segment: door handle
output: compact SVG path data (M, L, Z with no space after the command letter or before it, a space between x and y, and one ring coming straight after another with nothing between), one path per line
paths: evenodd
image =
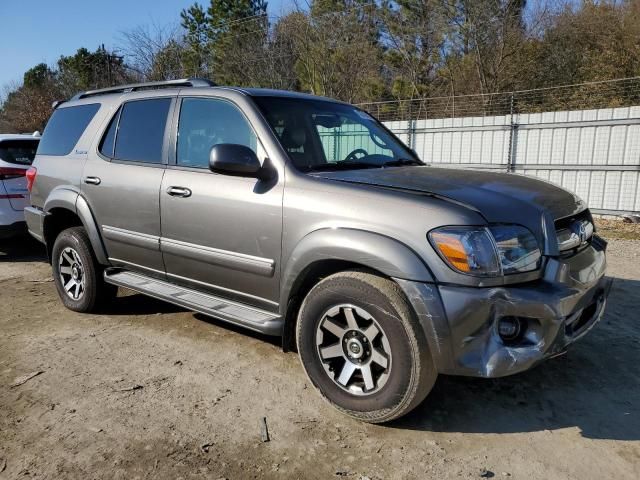
M167 194L168 194L172 196L185 198L191 196L192 193L190 189L184 187L172 186L167 189Z
M98 177L92 176L88 176L84 178L84 183L87 184L98 185L101 183L101 179Z

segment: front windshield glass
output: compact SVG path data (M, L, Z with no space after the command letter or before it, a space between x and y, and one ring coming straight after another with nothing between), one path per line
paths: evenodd
M302 171L340 170L411 165L423 165L413 153L366 112L349 105L329 101L279 97L258 96L254 99L279 139L295 167Z

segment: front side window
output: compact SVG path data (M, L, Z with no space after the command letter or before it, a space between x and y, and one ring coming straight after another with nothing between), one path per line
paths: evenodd
M100 107L100 104L87 104L78 106L64 107L60 107L54 111L45 128L37 153L41 155L63 156L69 154L77 143L89 123L93 118Z
M7 140L0 142L0 160L13 164L22 165L31 165L34 159L38 145L38 140L35 139L31 140Z
M206 98L183 98L181 107L178 128L177 151L177 164L181 166L199 168L208 168L210 149L217 144L237 144L249 147L257 154L257 137L243 114L236 106L225 100Z
M295 167L303 171L311 171L386 167L424 164L411 151L372 117L365 112L347 104L320 100L280 97L256 96L254 100L263 113Z
M115 144L112 157L118 160L158 164L162 163L162 151L167 118L171 102L171 98L153 98L155 99L129 101L124 104L114 118L101 143L100 151L104 154L110 156L109 152L113 143Z

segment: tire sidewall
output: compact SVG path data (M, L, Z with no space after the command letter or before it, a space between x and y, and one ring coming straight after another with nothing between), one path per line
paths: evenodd
M305 370L310 380L323 396L341 410L375 416L383 416L391 413L402 406L411 389L415 370L414 354L407 327L396 307L389 298L373 286L352 278L343 278L339 280L339 287L334 283L322 282L315 287L306 298L301 308L298 321L298 349ZM363 309L373 316L384 332L389 342L391 354L391 369L386 383L378 392L363 396L351 394L334 383L323 368L316 346L316 330L325 313L332 307L339 304L351 304Z
M82 312L91 310L95 304L98 279L93 256L87 241L86 233L79 227L74 227L61 232L54 243L52 251L52 266L54 282L62 303L68 308L72 310ZM61 252L68 247L73 248L79 256L84 270L85 288L84 292L80 299L74 300L68 296L61 281L59 269L59 260Z

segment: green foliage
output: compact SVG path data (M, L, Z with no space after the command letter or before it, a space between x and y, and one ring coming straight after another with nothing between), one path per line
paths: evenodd
M107 51L102 45L93 52L81 47L74 55L60 57L54 69L44 64L39 64L25 72L22 85L8 94L0 110L0 125L3 131L12 132L28 132L36 130L42 131L51 112L51 106L54 101L67 98L81 90L100 88L120 83L126 82L129 78L123 58Z
M142 27L129 33L125 57L106 50L102 45L93 52L81 47L74 55L61 57L53 66L39 64L25 72L22 85L7 92L0 108L0 130L27 131L42 128L50 111L50 101L71 97L75 92L141 79L155 80L193 76L208 77L221 84L302 90L355 103L393 99L415 99L530 89L608 79L640 76L640 0L567 1L564 8L548 8L564 0L309 0L308 9L295 11L273 22L268 21L266 0L210 0L205 4L195 3L181 12L179 30L154 32ZM640 92L584 87L519 97L518 107L532 111L565 106L569 108L587 108L594 103L613 106L640 101Z
M241 46L245 48L254 48L259 47L260 41L266 34L268 29L267 8L267 2L263 0L211 0L209 6L206 10L201 4L196 3L181 12L181 24L185 31L185 37L187 49L188 69L210 77L218 83L225 84L241 83L234 72L233 65L236 59L231 55Z
M25 72L23 80L23 85L28 88L40 87L44 87L50 83L54 79L55 74L46 64L42 63L32 68Z

